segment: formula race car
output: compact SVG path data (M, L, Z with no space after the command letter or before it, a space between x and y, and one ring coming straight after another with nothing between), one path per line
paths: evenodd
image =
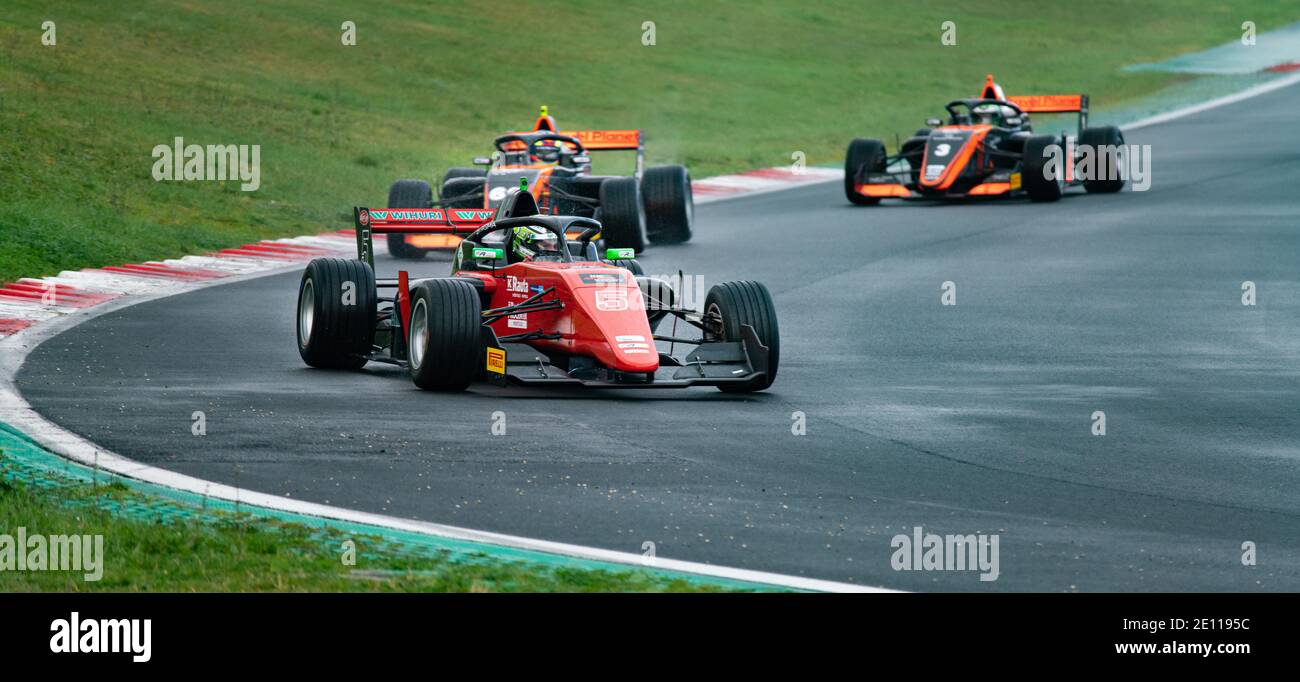
M935 118L900 145L897 155L888 155L883 141L857 138L850 143L846 156L844 184L847 199L855 205L873 205L888 197L910 198L915 197L940 198L1027 195L1032 201L1056 201L1067 186L1081 185L1090 193L1120 192L1125 183L1117 157L1098 155L1095 169L1091 158L1085 173L1080 174L1083 148L1120 151L1124 143L1122 132L1115 126L1087 127L1088 95L1058 95L1007 97L989 74L980 98L952 100L945 107L949 115L947 125ZM1078 113L1077 147L1073 135L1035 134L1030 124L1030 113ZM1111 158L1112 172L1093 175L1105 158Z
M358 259L327 258L310 261L300 281L297 312L297 344L302 359L312 367L356 370L373 360L405 367L417 387L434 390L462 390L478 379L498 384L551 385L633 388L715 386L726 392L757 392L773 384L779 363L779 337L775 310L769 292L760 282L724 282L709 289L701 312L680 307L669 283L638 275L632 248L610 248L601 259L592 240L604 227L589 217L542 215L531 192L510 189L495 212L482 209L400 209L354 208ZM451 276L414 279L402 270L396 279L376 279L373 271L373 234L438 234L463 236L454 255ZM653 330L668 316L699 330L699 338L659 335ZM569 248L567 234L579 230L577 248ZM678 345L692 349L683 358L671 354ZM669 345L669 353L661 352L655 342Z
M450 168L444 176L437 205L446 208L495 208L523 177L543 214L580 216L598 219L604 228L601 238L605 247L643 250L649 241L681 244L692 237L694 205L689 174L685 167L673 165L643 169L644 153L641 130L560 131L544 105L532 132L510 132L495 138L493 156L475 158L476 167ZM399 258L422 258L430 249L454 249L460 237L448 234L416 236L388 234L389 254ZM427 208L435 205L429 184L420 180L399 180L390 187L388 206L395 208ZM635 169L632 177L592 175L590 151L636 151Z

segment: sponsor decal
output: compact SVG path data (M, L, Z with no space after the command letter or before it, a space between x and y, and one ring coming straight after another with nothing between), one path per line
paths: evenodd
M369 219L382 222L443 222L451 220L462 221L487 221L491 219L493 211L470 209L446 211L442 209L369 209Z
M606 285L615 285L623 283L623 276L621 273L607 272L595 272L593 273L580 273L579 277L583 283L587 284Z
M514 293L528 293L530 289L527 280L513 275L507 275L507 291Z
M649 354L650 352L649 350L639 349L623 349L619 352L626 354Z
M621 311L626 311L629 307L627 289L620 287L616 288L597 290L595 293L595 302L598 310L614 312Z
M594 131L565 131L560 134L577 138L584 146L593 148L624 147L634 148L639 144L640 130L596 130Z
M503 349L490 347L486 349L486 368L488 372L501 375L505 374L506 368L506 353Z
M507 318L507 327L517 329L526 329L528 325L527 322L527 313L521 313L523 314L512 315Z
M504 200L507 193L507 188L499 186L491 189L489 193L489 200L496 202Z
M925 174L925 180L934 180L942 176L943 172L947 165L939 164L926 165Z
M473 251L473 258L478 259L499 259L503 257L503 251L499 249L475 248Z
M1011 190L1015 190L1020 189L1022 184L1021 177L1021 173L1011 173L1009 180L1009 185Z
M369 226L370 222L370 215L369 210L365 208L361 208L359 212L359 221L362 226Z
M649 345L645 343L629 342L625 342L623 343L619 343L618 347L623 349L638 348L649 348Z
M618 342L645 342L645 337L638 335L617 335L614 339Z
M937 145L934 150L934 155L940 157L946 156L950 153L951 149L951 145L946 143L942 143Z

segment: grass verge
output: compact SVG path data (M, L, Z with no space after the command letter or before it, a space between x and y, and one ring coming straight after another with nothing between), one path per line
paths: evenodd
M345 227L351 204L383 202L389 182L402 177L435 178L449 165L463 165L498 133L530 123L539 104L549 104L562 125L587 128L639 127L647 130L651 162L684 161L699 176L788 163L801 150L810 164L838 164L848 138L861 135L891 140L914 129L950 98L976 95L985 73L993 72L1010 93L1088 92L1102 108L1149 94L1182 77L1167 74L1122 72L1119 68L1236 40L1247 18L1264 31L1300 17L1296 5L1258 0L1097 0L1086 4L1007 0L992 6L977 3L749 0L650 2L637 7L597 0L550 3L464 1L356 3L328 0L97 3L60 0L8 0L0 27L0 282L75 268L179 256L255 240ZM241 192L237 182L154 182L151 149L181 136L189 143L261 145L262 185L257 192ZM341 44L342 22L356 23L356 46ZM956 46L940 44L941 25L955 22ZM53 21L55 45L42 45L45 21ZM654 45L645 45L646 22L654 22Z
M642 570L612 571L501 560L496 557L402 546L377 536L349 534L335 528L280 521L251 515L190 507L138 491L119 481L104 480L97 484L23 468L0 452L0 535L16 536L21 526L30 535L103 535L103 578L87 582L82 571L0 571L0 592L35 591L244 592L248 591L465 592L691 592L733 589ZM354 563L345 563L348 540L354 548Z

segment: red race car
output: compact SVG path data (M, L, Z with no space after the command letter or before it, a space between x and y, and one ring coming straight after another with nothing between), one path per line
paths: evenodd
M713 386L728 392L752 392L768 388L776 377L779 359L779 334L773 301L762 283L746 281L720 283L709 290L701 312L678 307L674 290L663 281L636 275L632 249L609 249L601 259L591 241L603 227L591 217L542 215L531 192L512 189L494 212L481 209L354 208L358 259L313 259L301 277L297 313L297 341L301 358L312 367L359 369L372 360L406 367L415 385L431 390L462 390L478 379L507 384L642 388ZM461 236L449 277L412 278L403 270L395 280L374 278L372 235L452 235ZM659 322L670 316L699 332L690 338L654 333ZM567 234L579 232L576 248L569 247ZM691 349L683 357L671 354L679 345Z
M948 122L934 119L901 144L898 154L891 156L880 139L853 139L846 153L844 184L847 200L856 205L876 205L884 198L947 198L1027 195L1032 201L1056 201L1068 186L1081 185L1090 193L1119 192L1125 184L1121 165L1124 143L1122 132L1115 126L1087 127L1088 95L1006 96L989 74L980 98L953 100L947 104ZM1074 113L1078 115L1078 136L1067 139L1063 134L1036 134L1030 123L1030 113ZM1112 159L1108 177L1094 177L1089 171L1099 168L1090 156L1093 151L1107 154L1096 159Z
M670 165L645 168L642 130L561 131L544 106L531 132L509 132L494 139L492 156L475 158L476 167L450 168L444 176L436 205L445 208L496 208L523 179L543 214L587 217L599 220L605 229L600 239L606 246L641 251L650 243L683 243L692 238L694 206L689 172L684 166ZM452 234L420 235L388 234L388 252L396 258L420 258L430 250L455 248L460 237ZM394 208L427 208L435 205L429 184L421 180L399 180L390 187L388 206ZM591 153L599 151L635 151L635 166L631 177L593 175Z

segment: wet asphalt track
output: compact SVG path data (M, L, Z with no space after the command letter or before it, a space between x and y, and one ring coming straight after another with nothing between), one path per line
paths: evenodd
M648 271L762 280L776 296L784 345L779 380L769 393L739 398L711 390L603 392L476 389L461 395L423 394L395 369L375 364L362 375L319 371L302 366L293 343L297 274L262 278L139 305L95 319L47 342L30 357L18 380L25 397L48 418L121 454L184 473L275 494L406 517L634 552L653 541L660 556L916 590L1300 590L1300 127L1300 86L1127 135L1154 148L1152 191L1106 196L1072 195L1055 205L1007 203L849 207L835 183L699 207L697 240L686 246L654 249L642 260ZM1000 580L981 583L974 573L899 573L890 569L890 538L918 526L940 533L1000 533ZM190 414L206 411L208 436L190 436ZM506 413L508 436L490 437L491 414ZM1258 566L1241 566L1242 542L1258 544ZM939 305L943 281L957 283L957 306ZM1255 281L1260 304L1243 307L1240 286ZM1107 436L1089 433L1095 409L1107 414ZM807 414L807 436L790 434L794 410ZM426 261L414 271L442 275L447 263Z

